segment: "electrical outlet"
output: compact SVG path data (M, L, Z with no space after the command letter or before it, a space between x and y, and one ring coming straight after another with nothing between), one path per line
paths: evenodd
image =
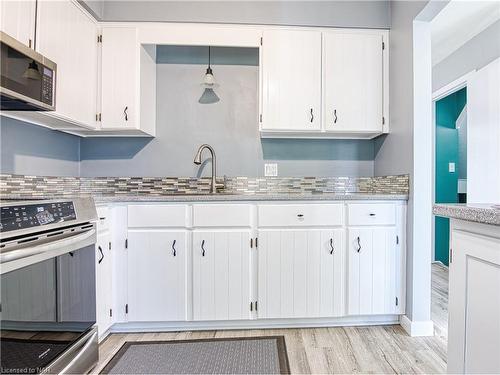
M268 177L274 177L278 176L278 167L276 163L271 163L267 164L266 162L265 167L265 176Z
M449 173L455 173L456 168L455 167L455 163L453 162L449 162Z

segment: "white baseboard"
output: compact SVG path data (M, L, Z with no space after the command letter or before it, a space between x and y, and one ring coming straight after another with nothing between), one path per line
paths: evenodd
M405 331L412 337L429 336L434 336L434 323L431 321L412 321L405 315L403 315L400 320L400 324Z
M379 316L369 316L330 318L292 319L264 319L233 321L194 321L172 322L133 322L115 323L110 329L111 333L146 332L192 331L204 330L259 329L301 328L356 326L381 325L390 325L399 323L399 315L381 315Z

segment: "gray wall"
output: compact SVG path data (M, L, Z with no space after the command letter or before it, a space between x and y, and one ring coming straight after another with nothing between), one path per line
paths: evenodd
M413 196L414 192L413 157L414 132L413 109L414 104L413 99L413 21L428 2L422 1L392 1L391 6L391 15L390 62L390 98L391 114L390 135L376 140L375 147L376 153L374 167L375 176L391 174L410 174L410 196L408 204L407 225L407 272L406 276L407 286L406 313L410 319L419 319L421 306L414 306L414 295L419 295L419 285L413 281L417 279L413 272L420 272L417 265L413 263L419 252L431 251L427 249L413 248L414 221L414 203Z
M457 79L475 69L479 69L487 65L494 60L500 57L500 20L499 20L473 38L439 63L433 67L433 89L434 91Z
M104 1L102 18L106 21L150 21L183 22L233 23L317 26L376 28L390 28L390 1Z
M264 163L268 161L277 162L279 176L373 176L374 141L284 140L260 139L257 123L258 113L258 66L213 65L214 74L219 85L216 91L222 100L217 104L203 105L197 102L202 92L201 82L206 65L182 64L157 64L157 136L153 139L83 139L81 143L81 176L196 176L199 172L199 167L193 164L193 159L199 144L210 143L217 152L218 174L233 176L262 176L264 172ZM210 171L209 163L203 172L206 176Z
M2 116L0 120L0 173L7 173L33 175L79 176L80 144L80 138L75 136L29 124Z

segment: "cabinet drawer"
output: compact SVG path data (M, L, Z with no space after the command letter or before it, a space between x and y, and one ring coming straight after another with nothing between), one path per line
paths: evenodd
M109 206L98 206L96 207L97 215L97 228L98 232L100 232L105 231L109 229L110 215L109 217L110 211L108 207Z
M396 224L396 206L393 204L359 204L348 204L348 225L391 225Z
M343 204L293 204L289 205L260 205L258 208L258 227L272 227L293 226L297 227L310 226L338 226L343 225Z
M187 205L132 205L128 207L128 227L186 227Z
M246 204L219 204L207 205L202 204L193 206L193 227L246 227L251 226L251 206Z

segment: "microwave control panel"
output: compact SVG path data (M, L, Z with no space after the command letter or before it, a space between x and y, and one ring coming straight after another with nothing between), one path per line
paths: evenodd
M16 205L4 207L1 207L0 216L1 221L0 226L0 231L2 233L14 230L26 229L28 228L47 225L59 222L71 221L76 219L76 214L73 203L74 202L68 201L66 202L46 203L23 205Z
M53 104L53 83L54 81L53 76L54 72L50 69L46 67L42 67L43 71L42 78L42 102L51 105Z

